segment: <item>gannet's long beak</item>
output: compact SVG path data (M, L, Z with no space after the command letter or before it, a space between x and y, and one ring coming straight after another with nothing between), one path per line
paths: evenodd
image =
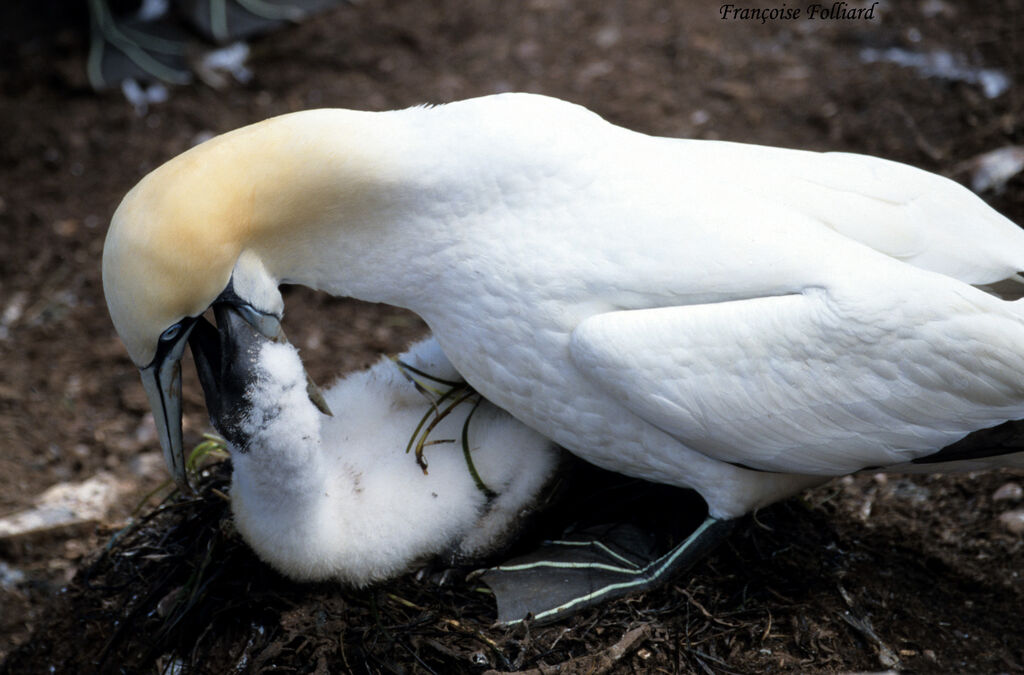
M175 325L176 333L162 336L155 356L150 365L140 369L142 381L152 409L165 461L176 483L183 492L191 493L187 472L187 462L183 446L181 389L182 385L181 361L186 343L191 345L212 422L223 435L239 447L245 445L239 431L246 409L244 394L253 377L260 345L265 341L286 342L279 318L258 311L236 298L232 301L217 301L213 306L217 327L202 317L187 318ZM307 391L312 402L325 414L331 414L319 390L307 374Z
M149 366L140 369L141 379L152 409L165 461L176 483L185 491L189 491L187 480L182 436L181 371L181 360L184 349L195 323L181 329L179 335L172 341L161 344L153 361Z
M183 445L181 392L182 386L181 362L186 344L191 344L210 414L215 425L226 413L238 409L244 389L244 381L228 380L234 388L222 386L227 372L242 377L254 364L242 361L241 355L255 354L254 339L283 340L280 323L276 318L261 314L246 306L235 308L226 303L217 303L214 307L220 330L201 317L187 318L180 323L178 333L171 339L162 338L151 365L140 369L141 379L152 409L166 465L179 488L188 495L192 493L187 474L187 459ZM238 392L229 398L224 395L226 391ZM243 344L237 344L240 336L247 336ZM238 328L243 324L248 327L246 332Z

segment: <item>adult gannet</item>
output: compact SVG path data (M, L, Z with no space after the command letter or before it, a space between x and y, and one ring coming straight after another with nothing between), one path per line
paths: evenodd
M474 561L499 548L516 529L556 470L560 451L551 442L486 401L467 400L436 421L429 433L429 443L453 443L430 446L428 473L406 452L410 438L426 416L431 419L453 403L452 384L461 380L433 339L422 340L392 362L386 358L369 370L351 374L324 392L324 400L337 415L324 416L307 395L307 379L296 349L288 343L268 340L229 307L217 306L219 332L204 321L195 330L198 369L207 399L217 401L213 422L229 441L233 463L231 503L237 530L262 559L291 578L305 581L334 579L358 586L386 579L432 557L444 556L450 561ZM222 340L240 348L237 359L221 362L218 344Z
M152 172L127 194L113 217L103 253L104 288L115 327L140 370L156 416L165 456L179 482L184 480L181 452L179 360L199 316L210 306L228 306L268 337L277 336L284 307L278 285L293 282L339 295L405 306L424 318L457 371L484 397L575 454L608 470L697 490L709 505L709 521L675 553L644 575L655 576L723 532L722 523L834 476L862 470L972 468L1022 463L1021 447L1006 433L989 441L972 433L1024 417L1024 306L977 288L1023 277L1024 233L960 185L902 164L853 154L824 154L729 143L651 137L614 126L584 108L540 95L502 94L445 105L379 113L321 109L281 116L222 135L182 154ZM635 581L609 582L619 592ZM238 358L227 342L222 359Z

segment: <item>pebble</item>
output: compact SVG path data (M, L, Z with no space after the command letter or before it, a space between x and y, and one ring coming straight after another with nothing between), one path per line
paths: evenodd
M1024 496L1024 490L1019 483L1012 482L1008 482L996 490L992 496L993 501L1020 501Z
M1024 170L1024 146L1007 146L984 153L966 161L960 166L970 172L971 189L978 193L990 191L997 193L1001 193L1012 178Z
M146 413L143 417L139 425L134 432L133 435L135 442L142 446L153 444L158 441L158 434L152 413Z
M159 451L153 451L139 454L133 457L129 462L129 466L133 474L141 478L154 480L166 478L166 469L162 453Z
M17 586L25 582L26 576L23 571L15 567L9 565L0 559L0 588L7 590L12 590Z
M0 519L0 541L24 537L33 538L64 528L102 520L108 512L132 486L119 481L112 474L101 472L81 483L61 483L48 489L36 498L34 507L10 515Z
M999 517L999 522L1008 530L1012 533L1019 535L1024 534L1024 509L1018 509L1002 513Z

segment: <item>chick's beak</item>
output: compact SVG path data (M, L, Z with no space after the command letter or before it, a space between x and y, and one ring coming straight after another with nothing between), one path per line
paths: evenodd
M243 429L251 404L247 394L257 377L259 357L263 347L269 342L287 343L279 319L260 313L245 305L221 302L212 305L217 326L200 317L189 340L211 421L220 434L229 441L233 449L244 452L248 441ZM331 414L320 392L307 373L307 392L312 402L325 414Z
M261 326L246 315L245 311L226 303L218 303L213 306L216 325L201 317L189 341L211 423L234 449L244 449L247 440L241 428L251 406L246 393L257 377L257 366L262 345L272 340L263 332L278 333L273 325Z

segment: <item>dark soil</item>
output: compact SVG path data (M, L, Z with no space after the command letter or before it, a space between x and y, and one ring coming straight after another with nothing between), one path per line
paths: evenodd
M173 89L170 100L139 116L118 93L95 95L84 86L85 33L67 22L54 33L34 24L32 36L0 44L0 228L0 516L26 506L46 487L108 471L136 484L136 494L108 523L0 548L0 562L25 573L24 581L0 584L0 672L150 672L188 666L200 672L480 672L490 669L547 672L842 672L893 668L924 672L1024 672L1023 586L1024 539L1000 524L999 515L1022 504L992 499L995 491L1020 473L911 478L862 476L837 482L748 518L726 545L669 588L619 601L554 626L497 630L488 598L458 576L445 586L411 577L362 591L288 583L258 562L239 540L209 482L203 499L166 504L104 548L136 503L162 479L139 468L138 458L158 451L141 385L107 317L98 274L105 226L120 197L146 172L204 137L276 114L313 106L386 109L510 90L534 91L577 101L620 124L652 133L870 153L965 179L961 163L982 152L1024 142L1024 10L1016 0L883 2L874 21L722 21L716 3L617 2L613 3L366 0L252 43L255 81L218 90L202 86ZM382 351L396 351L425 330L408 312L290 289L286 329L319 382L369 363ZM969 66L999 69L1010 81L1007 92L989 99L977 83L932 77L902 65L862 62L862 50L894 47L924 53L947 49ZM1024 224L1024 176L983 197L1014 221ZM186 442L194 443L208 426L197 381L186 377Z

